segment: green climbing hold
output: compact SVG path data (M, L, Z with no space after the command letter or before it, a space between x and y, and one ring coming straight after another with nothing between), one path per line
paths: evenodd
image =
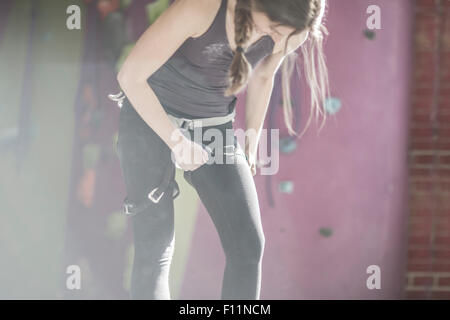
M334 114L338 112L341 109L342 103L340 99L335 97L328 97L325 102L324 106L326 111L330 114Z
M157 0L147 5L146 10L150 25L154 23L159 16L169 7L169 0Z
M329 237L331 236L333 232L332 233L332 229L328 228L320 228L319 232L321 236L325 237Z
M113 151L116 155L118 151L117 149L118 137L118 132L116 132L115 134L114 132L112 139L113 137Z
M288 154L294 152L297 147L296 141L294 140L290 137L284 137L280 139L280 145L279 143L280 151L283 153Z
M91 143L84 145L83 154L83 159L84 169L87 169L94 168L97 163L99 159L100 153L100 148L97 144Z
M135 45L135 43L130 43L122 48L122 51L120 56L118 59L115 67L117 73L121 68L121 67L131 51Z
M105 232L107 236L114 239L118 239L123 236L126 231L127 223L127 221L125 216L121 211L119 212L114 212L110 214L107 218L106 227Z
M120 5L120 6L122 9L126 9L133 1L134 0L121 0Z
M286 193L291 194L293 192L294 184L292 181L281 181L279 185L279 191L283 193Z
M372 30L366 29L365 31L364 29L364 34L366 38L370 40L374 40L376 36L376 33Z

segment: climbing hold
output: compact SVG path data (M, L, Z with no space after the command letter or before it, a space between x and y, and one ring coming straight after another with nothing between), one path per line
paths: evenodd
M116 132L115 134L114 132L112 139L113 137L113 151L117 156L118 150L117 151L118 136L118 132Z
M283 193L286 193L291 194L293 191L294 185L293 181L281 181L279 185L279 191Z
M365 37L370 40L374 40L376 36L376 34L373 30L365 29L364 32Z
M87 169L95 167L99 159L100 153L100 148L97 144L91 143L84 145L83 154L83 159L84 169Z
M96 100L96 95L94 94L94 90L91 83L85 83L83 87L83 91L82 95L84 99L89 105L91 107L97 107L98 103L97 98Z
M132 43L127 45L122 48L121 54L117 60L115 67L117 73L119 71L122 65L135 45L135 43Z
M52 39L53 37L53 36L52 32L45 32L43 35L43 41L46 42Z
M153 24L160 15L168 8L169 4L169 0L157 0L147 5L146 9L147 13L147 15L150 24Z
M319 231L320 235L324 237L329 237L331 236L333 232L332 233L332 229L328 228L320 228Z
M328 97L325 102L325 109L329 114L333 114L337 113L340 109L342 105L341 101L339 98L333 97Z
M88 110L91 112L91 116L89 125L96 130L100 129L100 128L105 116L104 111L104 109L96 108L94 109Z
M117 239L124 235L124 234L126 230L127 222L126 218L121 211L119 212L114 212L110 214L107 218L106 228L105 232L108 237L115 239Z
M94 199L95 189L97 178L96 171L92 168L85 170L78 184L77 191L77 199L87 208L91 207Z
M122 50L124 46L128 43L127 35L125 31L126 27L125 17L122 12L115 11L108 14L102 23L102 37L104 53L106 59L111 67L115 67L116 64L121 55Z
M297 144L295 140L290 137L284 137L280 139L280 151L283 153L288 154L293 152L297 148Z
M132 0L121 0L120 5L121 9L125 9L129 7L129 5L134 1Z
M120 5L120 4L119 0L111 0L107 1L98 1L97 5L97 9L100 14L102 19L104 19L109 15L114 12L115 12L119 9Z
M130 244L126 250L125 255L124 269L122 279L123 277L123 286L124 290L129 291L130 291L131 279L132 274L133 266L134 255L135 249L133 244Z

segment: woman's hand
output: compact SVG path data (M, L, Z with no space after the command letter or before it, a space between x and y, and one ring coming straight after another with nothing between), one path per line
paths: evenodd
M172 149L173 158L176 163L182 170L187 171L191 171L196 169L206 163L209 159L209 155L207 151L203 147L197 143L185 137L183 137L181 141L175 145Z
M252 175L255 176L256 174L256 150L253 150L256 148L252 147L252 146L256 145L253 143L252 142L248 136L246 136L245 141L245 155L251 171Z
M247 161L251 170L252 175L255 176L256 174L256 156L246 151L245 153Z

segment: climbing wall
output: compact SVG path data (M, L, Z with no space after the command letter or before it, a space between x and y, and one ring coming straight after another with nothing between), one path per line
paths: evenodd
M304 137L294 142L287 138L280 105L280 78L278 74L265 128L280 128L280 168L276 176L255 176L259 197L266 244L263 260L261 299L360 299L401 298L404 281L405 237L407 212L405 206L406 157L408 92L410 73L411 15L411 2L382 0L372 1L353 0L340 2L330 1L327 26L330 32L325 51L329 68L332 91L326 105L328 116L326 125L318 132L319 125L311 125ZM194 237L180 297L198 299L219 298L225 260L217 234L202 204L199 210ZM309 116L309 102L306 83L293 83L293 98L299 111L302 131ZM366 23L368 16L366 10L369 5L377 5L381 8L382 30L367 30ZM379 266L381 273L381 290L369 290L366 285L368 276L367 268L372 265ZM242 96L237 107L240 119L235 125L244 126L244 100Z
M0 74L8 74L8 82L2 76L0 88L0 197L3 207L0 224L1 274L0 298L26 297L81 299L127 298L133 255L131 224L120 210L125 191L115 148L119 107L107 98L108 93L118 93L117 71L140 35L169 6L170 0L57 1L5 1L0 2ZM327 123L320 132L314 122L301 139L290 139L284 124L281 104L280 73L276 77L265 129L279 129L281 141L268 146L272 152L280 151L280 168L274 176L255 175L266 242L262 271L261 299L287 299L400 298L404 280L405 234L406 218L405 199L408 80L410 76L411 5L409 0L350 0L343 2L329 1L328 27L330 34L325 47L332 91L325 105L328 113ZM182 177L182 171L176 170L181 193L175 201L176 248L170 276L171 296L176 299L218 299L220 295L225 259L216 230L194 189ZM291 79L296 131L302 131L309 116L308 89L303 77ZM60 26L66 7L76 2L84 13L82 31L70 32ZM80 266L82 274L82 290L66 290L66 268L71 265ZM367 8L370 4L381 7L382 30L366 31ZM372 265L379 266L382 274L381 290L369 290L366 285L367 268ZM245 92L239 98L235 128L244 128Z
M63 266L75 265L80 267L84 290L65 290L65 279L68 274L63 274L60 289L65 299L127 298L129 293L131 271L134 252L131 225L122 211L122 202L126 195L116 151L119 107L107 98L108 94L117 92L119 88L116 79L117 72L138 38L157 18L169 6L169 0L149 1L106 1L101 5L95 1L87 1L84 11L86 15L83 59L80 67L81 73L74 107L76 116L72 176L67 223ZM173 297L177 294L182 280L186 258L189 252L191 236L199 203L194 190L186 188L187 182L179 180L181 172L177 172L177 178L183 191L176 201L176 211L184 213L176 216L178 225L176 255L171 270L171 286Z

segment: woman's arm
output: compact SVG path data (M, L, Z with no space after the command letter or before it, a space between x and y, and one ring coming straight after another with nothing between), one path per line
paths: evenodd
M285 37L275 44L272 54L264 58L257 66L250 77L247 89L246 104L246 135L245 150L253 175L256 175L256 158L259 141L262 128L267 111L273 89L274 77L283 60L286 55L283 55L285 41ZM307 32L291 37L288 44L287 55L298 49L308 36Z
M165 11L161 15L141 36L125 61L118 74L117 79L122 89L135 109L143 119L161 138L172 150L176 144L179 137L184 137L181 133L175 135L177 128L168 117L152 88L148 85L147 80L154 72L160 68L185 41L189 37L197 35L207 28L210 18L207 12L211 11L203 0L177 0Z

